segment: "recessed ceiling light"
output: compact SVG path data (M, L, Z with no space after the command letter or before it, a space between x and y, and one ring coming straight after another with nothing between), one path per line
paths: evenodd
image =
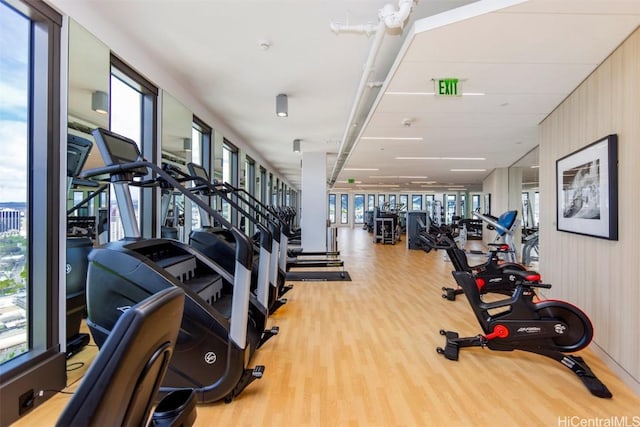
M342 170L349 171L379 171L379 168L345 168Z
M364 140L412 140L419 141L424 139L421 137L362 137L359 139Z
M362 187L389 187L393 188L400 187L400 185L392 184L360 184L357 186Z
M486 158L482 157L395 157L396 160L468 160L479 161L486 160Z
M429 177L427 176L399 176L399 178L404 179L425 179Z
M485 169L450 169L451 172L484 172L487 170Z

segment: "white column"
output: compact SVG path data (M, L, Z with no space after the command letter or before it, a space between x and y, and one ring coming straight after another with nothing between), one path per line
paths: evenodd
M326 251L326 222L328 217L327 210L327 181L326 153L322 152L302 152L302 170L301 177L302 185L301 216L302 248L306 251Z

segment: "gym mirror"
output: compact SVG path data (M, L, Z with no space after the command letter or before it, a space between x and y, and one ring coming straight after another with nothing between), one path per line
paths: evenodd
M178 167L185 172L187 172L186 164L192 160L192 148L193 144L192 135L193 114L184 105L165 90L162 94L162 162ZM162 199L162 214L161 233L163 237L174 238L184 241L190 230L191 223L190 216L184 214L191 211L190 205L183 195L169 191L163 190Z
M524 156L509 168L510 196L510 208L518 210L521 223L520 232L520 240L522 243L518 252L524 264L533 268L538 268L538 259L539 249L538 245L539 215L539 148L536 147Z

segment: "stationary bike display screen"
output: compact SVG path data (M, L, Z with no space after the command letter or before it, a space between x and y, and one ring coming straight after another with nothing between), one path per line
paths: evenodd
M141 155L137 145L134 141L126 137L100 128L92 131L106 166L117 164L121 164L135 162L141 160ZM136 175L146 175L147 171L146 167L141 167L130 171Z
M67 142L67 177L78 177L82 171L91 150L93 143L87 139L75 135L69 134Z

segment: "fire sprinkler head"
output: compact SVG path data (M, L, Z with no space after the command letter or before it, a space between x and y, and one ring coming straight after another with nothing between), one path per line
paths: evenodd
M269 41L265 40L259 40L258 43L258 45L261 49L266 51L267 50L270 48L271 44Z

